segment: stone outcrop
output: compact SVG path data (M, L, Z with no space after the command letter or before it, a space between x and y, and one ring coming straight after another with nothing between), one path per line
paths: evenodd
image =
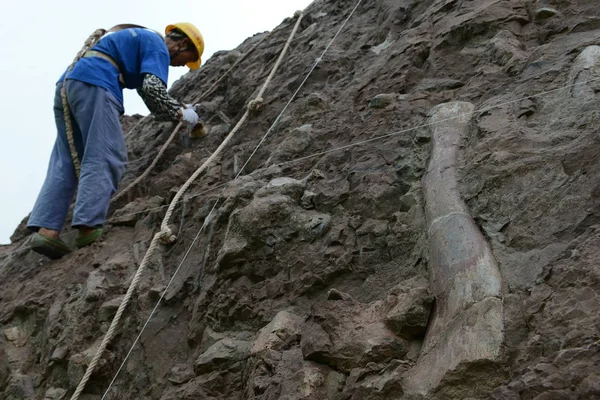
M600 323L600 161L599 40L598 5L591 1L544 1L364 0L257 151L257 146L357 2L316 0L307 9L298 33L257 114L252 115L220 159L196 180L175 210L171 228L179 239L155 253L119 326L118 333L103 356L81 399L101 399L143 326L140 337L106 398L158 400L209 399L456 400L460 399L527 400L600 398L598 327ZM25 220L14 232L11 245L0 246L0 399L69 399L100 341L175 192L222 142L266 77L296 21L291 15L198 106L208 133L187 143L175 138L148 178L112 206L102 241L53 262L28 250ZM136 116L123 119L130 161L122 189L143 173L172 132L173 124ZM173 85L172 95L192 104L227 70L267 34L253 35L235 50L216 52L198 71L192 71ZM66 227L62 237L72 245L77 232ZM145 324L160 297L164 296L151 320Z

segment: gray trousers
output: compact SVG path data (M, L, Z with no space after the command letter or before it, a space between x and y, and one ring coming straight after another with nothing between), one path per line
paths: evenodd
M28 221L28 228L37 231L40 227L60 231L65 221L76 189L77 193L72 226L100 227L104 224L112 196L116 191L125 171L127 160L127 153L119 117L123 112L122 106L109 91L103 88L74 80L66 80L67 97L70 105L74 139L81 165L80 178L78 183L72 160L67 138L60 91L63 83L57 85L55 94L54 107L57 136L48 167L46 178Z

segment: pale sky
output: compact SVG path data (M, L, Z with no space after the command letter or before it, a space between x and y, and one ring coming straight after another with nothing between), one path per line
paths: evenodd
M3 89L0 99L0 133L3 142L0 148L0 176L4 194L0 198L0 243L9 243L9 238L20 221L30 212L44 179L56 133L52 108L56 81L78 52L86 38L97 28L108 28L121 23L132 23L163 31L166 25L176 22L192 22L199 28L205 39L204 62L216 51L233 49L255 33L271 30L296 11L307 7L312 0L226 0L216 1L186 0L172 1L142 0L105 0L94 2L77 0L55 0L11 1L0 1L0 28L2 40L0 47L0 69L3 79ZM125 114L145 114L149 112L135 91L125 90ZM169 69L169 86L189 70L183 67Z

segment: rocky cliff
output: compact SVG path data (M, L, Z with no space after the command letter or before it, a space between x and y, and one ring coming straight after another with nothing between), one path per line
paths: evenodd
M177 208L173 228L179 234L175 244L162 246L151 261L109 347L80 399L101 399L114 379L106 399L373 399L600 399L600 149L600 46L600 6L590 1L477 0L363 0L256 153L252 153L357 2L317 0L307 8L298 34L265 96L261 112L254 113L222 157L197 179ZM200 70L185 75L171 90L176 97L193 104L240 56L259 45L199 106L208 134L188 142L178 138L171 144L150 176L114 205L102 241L54 262L27 250L27 232L20 225L8 246L0 246L0 399L69 399L106 331L174 193L214 151L240 117L264 81L290 33L296 19L289 18L261 43L265 34L253 36L233 51L216 53ZM173 130L173 125L134 117L124 119L131 161L122 188L144 172ZM67 228L62 236L73 242L75 233ZM233 180L249 158L239 179Z

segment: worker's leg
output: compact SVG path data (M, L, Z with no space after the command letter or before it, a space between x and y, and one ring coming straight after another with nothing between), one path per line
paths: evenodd
M72 225L76 227L98 227L104 224L110 203L111 196L116 192L119 182L124 174L127 160L127 153L119 117L122 112L122 107L110 92L103 88L70 79L67 83L67 93L72 111L80 131L83 147L80 177Z
M57 137L51 155L46 177L28 221L28 228L37 231L41 228L56 231L56 237L61 230L69 210L70 203L73 197L77 182L66 135L63 109L60 94L62 84L58 83L56 90L54 105L54 111L57 130Z

